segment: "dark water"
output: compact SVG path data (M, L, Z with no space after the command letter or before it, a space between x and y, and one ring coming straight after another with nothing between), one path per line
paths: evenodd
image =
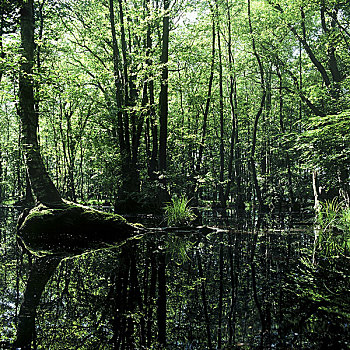
M162 341L162 323L166 317L166 340L168 349L206 349L210 348L235 349L349 349L349 260L312 262L314 236L312 228L287 217L254 219L239 223L232 218L225 221L219 212L207 212L203 223L221 227L209 233L180 231L164 234L157 232L124 247L90 252L76 257L63 260L46 286L37 313L33 348L42 349L150 349L163 348L157 343ZM15 338L18 311L27 281L32 259L17 247L15 239L15 224L18 213L14 208L0 208L1 243L0 258L0 349L8 349ZM166 316L161 310L166 302Z

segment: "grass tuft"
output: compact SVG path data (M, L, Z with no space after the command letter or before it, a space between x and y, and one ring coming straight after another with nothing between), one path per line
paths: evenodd
M196 218L196 217L192 210L189 206L189 200L185 196L179 197L174 196L171 200L171 202L166 205L164 209L165 209L165 216L168 226L180 226L187 225Z
M331 201L326 201L321 203L321 209L317 217L317 223L320 227L318 238L316 242L318 249L327 256L332 256L347 255L350 250L350 208L336 198Z

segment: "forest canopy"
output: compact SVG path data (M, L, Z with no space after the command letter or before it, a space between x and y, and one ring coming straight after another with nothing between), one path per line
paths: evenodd
M349 80L350 6L347 1L333 0L257 0L194 1L188 0L141 1L42 0L34 2L35 31L32 81L34 85L35 110L39 119L38 135L45 166L63 198L83 203L113 205L119 212L138 211L154 211L175 195L186 195L196 204L249 209L255 203L262 209L279 210L304 208L312 204L314 196L312 174L317 177L319 195L323 198L337 197L349 203ZM19 8L21 1L1 1L0 51L1 115L0 129L0 202L23 202L30 194L24 166L18 112L18 75L21 57L19 26Z

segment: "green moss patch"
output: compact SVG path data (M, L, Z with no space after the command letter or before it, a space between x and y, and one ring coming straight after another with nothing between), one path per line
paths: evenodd
M96 249L122 243L128 239L136 235L143 229L127 222L122 216L103 212L65 201L64 205L58 208L50 208L41 204L32 209L24 219L19 223L18 232L18 236L29 251L36 255L59 254L66 255L79 254L87 250Z

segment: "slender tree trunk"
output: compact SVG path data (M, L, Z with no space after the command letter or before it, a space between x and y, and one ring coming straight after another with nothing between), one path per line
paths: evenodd
M259 68L261 82L261 86L262 92L259 110L256 114L254 122L253 132L252 145L250 155L250 163L253 181L258 201L261 211L264 207L263 201L260 187L258 182L255 163L255 156L256 146L257 132L259 119L264 109L265 102L266 96L266 92L264 76L264 71L262 63L259 55L256 49L255 38L254 40L251 18L251 13L250 0L248 0L248 11L249 31L251 36L254 55L257 61Z
M122 49L123 65L123 90L122 88L124 99L124 103L127 108L130 104L129 87L128 64L127 51L127 47L125 33L124 14L122 0L118 0L119 9L120 27L120 36ZM127 169L130 166L131 158L130 133L129 128L129 115L127 111L124 111L124 143L125 145L124 154L122 154L122 158L126 164ZM128 174L123 172L123 176L124 175Z
M334 45L330 42L327 49L328 61L328 65L334 82L339 83L342 79L338 66L335 54L335 49ZM336 24L337 15L338 11L337 7L335 6L333 10L333 14L331 22L331 26L329 29L326 23L325 14L325 2L326 1L322 0L321 5L320 16L321 14L321 23L324 33L329 35L333 34ZM303 11L302 12L303 18L305 18Z
M2 184L3 182L3 155L2 146L0 143L0 205L4 199L4 192Z
M218 316L218 339L217 345L218 343L218 349L222 349L222 331L223 325L222 327L223 308L224 286L223 287L224 281L224 258L223 253L224 249L223 238L223 230L221 230L220 233L219 237L220 241L219 252L219 295Z
M283 83L282 76L280 72L279 67L277 67L277 74L279 78L279 115L280 127L282 134L285 134L286 130L285 130L283 114ZM295 201L293 189L292 177L291 164L289 155L287 150L285 150L285 154L287 167L288 181L288 189L290 201L291 209L292 211L295 205Z
M160 100L160 116L159 120L160 124L159 153L159 170L162 172L166 172L167 166L167 134L168 112L168 58L169 36L169 0L164 0L164 9L165 13L163 19L162 51L161 60L162 68Z
M224 208L226 207L226 200L224 190L224 177L225 165L224 142L224 112L223 89L223 80L222 57L221 46L220 29L218 23L217 30L218 42L219 64L219 103L220 125L220 166L219 181L220 179L219 188L219 199L221 207Z
M288 26L291 31L297 39L302 45L307 54L314 65L321 75L324 82L326 86L330 86L331 82L327 73L324 67L321 62L317 59L314 53L308 43L306 39L305 30L305 18L303 18L303 10L301 7L301 12L303 31L303 36L300 36L297 30L296 30L294 26L288 23ZM276 5L272 4L271 0L269 2L281 13L283 14L284 12L283 8L278 4Z
M232 49L231 19L230 3L227 0L227 8L228 30L228 48L229 69L230 83L229 98L231 110L232 122L230 142L230 151L228 163L228 180L225 192L225 202L229 199L231 188L235 177L236 193L236 206L241 208L240 189L240 174L239 157L236 156L239 154L238 138L237 105L238 105L237 101L236 80L234 69L234 59ZM235 176L234 175L235 170Z
M139 143L142 131L143 120L142 116L136 117L133 111L129 111L124 107L131 107L137 95L133 82L129 77L129 63L125 30L123 0L118 0L118 8L120 23L121 61L118 45L115 19L114 4L113 0L109 0L109 14L111 27L113 54L113 63L116 109L111 104L112 117L117 119L117 125L118 143L120 155L121 181L121 185L118 190L118 200L116 204L117 211L128 211L137 210L137 204L130 195L140 190L140 182L139 173L137 169ZM134 121L132 127L132 133L130 136L130 113L133 113Z
M4 18L4 14L1 6L0 9L0 60L2 60L5 58L5 54L3 46L3 40ZM0 69L0 82L1 84L3 74L4 72L4 70L1 66Z
M146 122L148 145L148 161L149 159L148 168L148 174L151 180L155 180L156 178L158 150L158 129L156 121L155 101L154 92L154 78L152 73L149 74L151 75L146 77L147 81L145 85L149 106L147 111ZM149 22L147 26L146 43L146 56L147 54L146 64L150 69L153 63L151 57L150 58L152 47L151 25ZM148 16L150 12L151 1L147 0L145 3L145 11Z
M208 89L206 102L205 109L203 113L203 122L201 140L198 153L198 156L195 169L196 174L198 174L200 170L205 144L206 137L207 123L211 99L213 81L214 77L215 55L215 39L216 35L215 28L215 17L213 14L212 23L212 51L211 68L209 80L208 85Z
M115 98L117 110L116 112L117 120L117 131L120 149L125 149L124 132L123 122L122 107L122 94L121 81L119 69L120 62L119 61L119 50L117 42L115 23L115 17L113 0L109 0L109 15L110 19L112 40L113 54L113 70L114 78ZM113 110L114 112L114 107L111 107Z
M168 69L168 60L169 38L169 25L170 21L169 14L169 0L163 0L164 8L163 24L162 45L161 63L162 67L161 84L161 88L159 100L160 111L159 114L159 171L164 176L160 179L161 187L159 200L160 204L164 203L169 197L166 186L167 157L167 148L168 126L168 76L169 78Z

